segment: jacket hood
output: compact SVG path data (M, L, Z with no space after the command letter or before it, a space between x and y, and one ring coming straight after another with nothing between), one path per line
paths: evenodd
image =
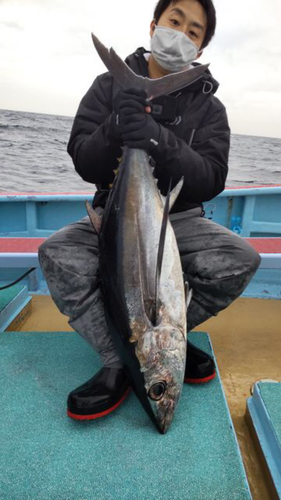
M142 47L139 47L135 52L128 56L125 60L126 63L136 74L144 76L149 77L148 70L148 65L146 60L144 56L145 53L151 52ZM211 92L215 94L219 86L219 84L212 75L208 68L201 77L193 83L184 88L189 91L201 91L207 94ZM200 63L195 62L193 66L200 66Z

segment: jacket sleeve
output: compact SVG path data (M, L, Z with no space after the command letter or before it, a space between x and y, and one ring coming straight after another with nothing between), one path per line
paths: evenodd
M216 99L216 105L212 107L202 126L195 131L192 145L188 145L184 140L175 136L173 132L161 125L161 131L159 145L152 154L157 165L157 175L160 181L158 184L161 189L161 172L165 178L172 178L174 186L184 176L184 183L181 191L179 197L190 201L201 202L211 199L218 194L224 189L228 170L228 160L230 141L230 131L224 106Z
M109 73L105 73L97 78L81 102L74 120L67 150L72 158L75 168L78 173L85 181L97 184L111 183L114 176L113 171L118 164L117 158L121 156L121 150L120 143L108 135L108 125L111 118L112 107L112 78Z

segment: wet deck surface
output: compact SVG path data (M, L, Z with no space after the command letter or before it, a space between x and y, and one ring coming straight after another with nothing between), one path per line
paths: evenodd
M199 327L198 330L209 332L213 345L220 371L228 403L236 431L251 489L254 500L270 500L270 494L266 486L264 478L244 417L247 398L250 394L250 387L254 381L266 378L280 380L281 338L281 301L275 301L256 299L239 299L229 308ZM62 331L71 330L67 323L67 319L59 313L49 297L33 297L33 314L25 323L23 329L27 331Z

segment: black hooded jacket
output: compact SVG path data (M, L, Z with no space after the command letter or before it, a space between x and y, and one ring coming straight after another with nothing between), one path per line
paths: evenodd
M225 108L214 95L219 86L208 69L199 80L179 91L172 94L176 118L171 121L158 121L161 127L160 140L152 155L155 176L158 180L158 186L162 194L166 193L171 177L173 186L184 176L184 185L171 212L181 212L201 205L203 201L210 200L224 189L228 168L228 161L230 134ZM112 111L112 100L120 87L109 73L98 76L80 104L73 125L67 151L72 158L76 170L85 181L96 184L97 190L94 201L94 206L104 206L108 193L109 186L114 178L114 171L118 166L118 160L122 155L121 144L108 136L108 125ZM148 66L144 57L145 49L141 48L127 58L126 62L134 72L143 76L148 76Z

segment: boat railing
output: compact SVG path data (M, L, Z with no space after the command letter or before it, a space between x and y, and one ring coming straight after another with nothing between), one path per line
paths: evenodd
M9 282L32 266L37 269L24 279L30 291L43 290L47 289L38 261L38 248L42 241L60 228L86 216L85 200L93 200L93 192L72 194L64 193L8 193L0 195L0 276L1 282ZM248 239L261 255L261 261L260 270L263 280L271 280L276 290L275 294L279 296L281 292L276 281L281 271L281 186L232 189L227 189L214 199L204 203L205 217L222 225ZM263 289L259 290L259 294L263 295Z
M86 215L85 201L93 199L94 193L89 192L85 193L0 193L0 237L47 237L60 228L70 223L80 219ZM244 237L281 237L281 186L267 186L265 187L237 188L227 188L218 196L204 204L205 217L234 231Z

